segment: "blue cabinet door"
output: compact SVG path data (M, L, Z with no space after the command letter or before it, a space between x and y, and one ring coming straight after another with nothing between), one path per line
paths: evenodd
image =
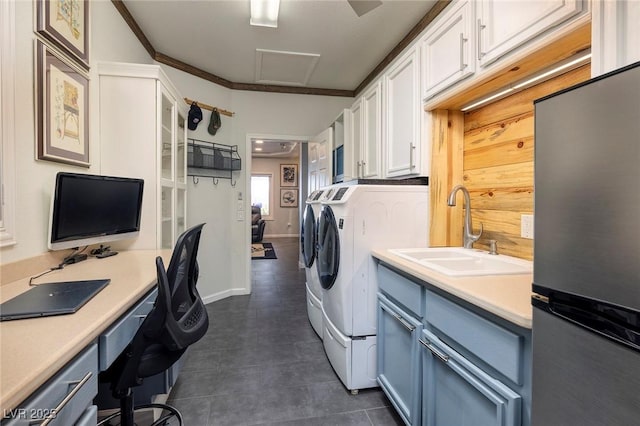
M427 330L423 330L419 341L421 348L423 366L422 403L422 426L519 426L521 422L521 397L501 382L493 378L449 347Z
M422 327L421 322L410 315L379 293L377 310L378 316L377 371L378 382L407 425L418 425L420 421L420 361L418 341Z

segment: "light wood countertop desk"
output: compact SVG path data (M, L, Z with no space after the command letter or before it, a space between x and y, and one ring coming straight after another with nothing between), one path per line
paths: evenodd
M111 278L111 282L75 314L0 322L0 412L5 413L14 409L38 389L86 347L93 342L115 321L124 314L155 286L156 278L155 257L161 255L167 267L172 250L141 250L137 251L124 251L115 256L99 259L91 257L87 260L50 273L36 280L35 283ZM29 278L2 285L0 289L0 301L5 301L29 289Z

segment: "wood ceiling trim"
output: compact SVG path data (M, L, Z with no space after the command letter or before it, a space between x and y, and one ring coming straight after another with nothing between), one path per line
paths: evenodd
M155 58L156 52L152 45L127 8L124 4L122 0L112 0L112 3L127 24L152 58Z
M233 88L234 83L228 80L211 73L207 72L196 67L188 64L166 55L158 52L153 58L156 61L201 78L212 82L227 88Z
M388 65L419 35L452 0L439 0L426 14L358 86L355 90L328 89L303 87L259 84L241 83L233 82L156 51L142 30L124 4L122 0L111 0L113 5L153 59L159 62L185 72L234 90L259 91L273 93L280 93L348 97L355 97L372 81L379 75L384 68Z

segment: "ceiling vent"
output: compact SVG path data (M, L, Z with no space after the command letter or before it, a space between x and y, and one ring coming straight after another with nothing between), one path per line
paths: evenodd
M313 72L321 55L316 54L256 49L256 82L263 84L270 84L294 86L306 86Z

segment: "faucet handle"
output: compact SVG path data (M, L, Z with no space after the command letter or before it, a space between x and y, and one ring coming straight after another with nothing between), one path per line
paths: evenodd
M489 254L493 255L497 255L498 254L497 247L497 241L495 240L488 240L490 248L489 249Z

